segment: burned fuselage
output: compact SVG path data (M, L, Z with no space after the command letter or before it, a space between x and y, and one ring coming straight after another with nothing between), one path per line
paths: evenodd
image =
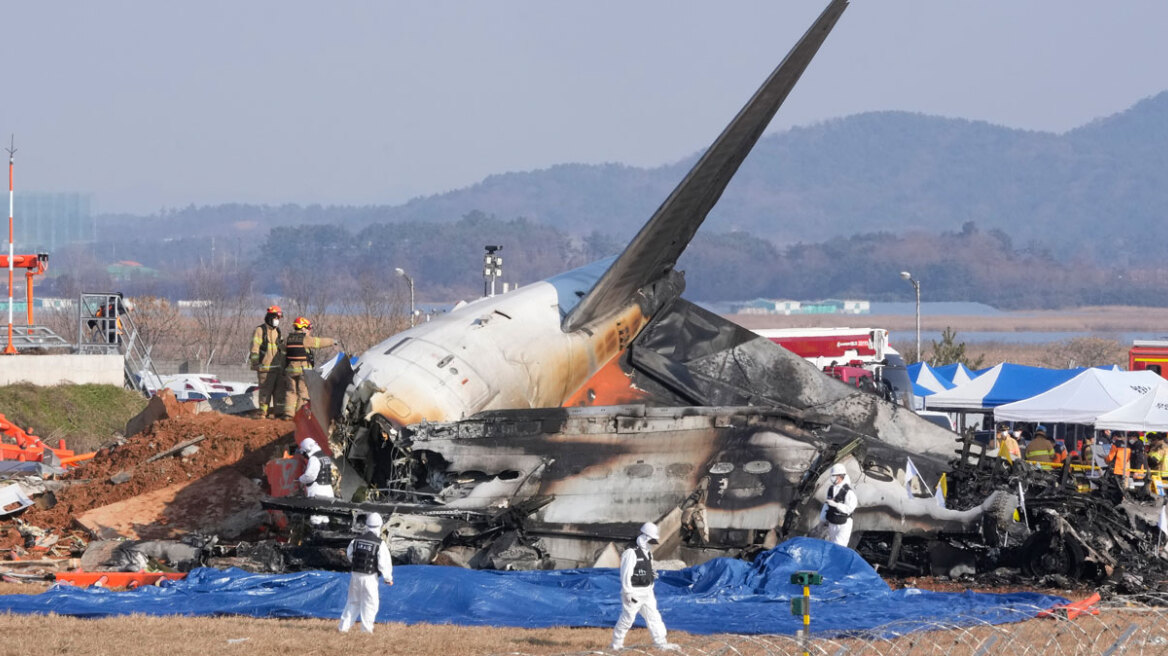
M462 536L500 528L496 519L521 506L528 515L517 529L576 546L551 549L556 563L589 563L597 545L625 538L633 526L687 512L705 540L746 545L775 536L806 532L817 520L825 467L838 460L848 464L872 519L890 530L968 530L975 520L940 508L932 499L910 499L901 472L910 453L928 475L936 476L953 449L953 436L904 409L830 379L785 349L680 299L685 282L676 262L847 6L846 0L833 1L619 255L494 298L478 300L391 338L363 354L347 376L332 377L313 398L313 408L331 408L321 423L335 425L329 441L351 471L384 503L415 505L444 513L477 512L475 529L453 530Z
M959 511L941 509L931 496L908 497L904 480L886 464L907 458L910 453L873 439L858 438L848 431L802 426L785 415L764 408L658 407L631 405L486 412L462 421L418 424L392 435L378 434L354 463L381 492L381 504L431 504L434 509L500 513L517 505L534 509L522 522L525 535L541 540L551 563L560 566L593 565L609 543L627 540L630 528L648 519L669 525L672 517L683 544L740 549L790 535L808 534L815 528L826 487L822 474L835 461L849 467L862 505L855 518L857 530L878 530L908 533L979 532L981 508ZM915 455L931 476L941 467L931 457ZM697 514L705 526L679 520Z

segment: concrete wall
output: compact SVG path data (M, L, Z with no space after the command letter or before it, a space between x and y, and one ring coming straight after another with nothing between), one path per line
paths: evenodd
M119 354L102 355L50 354L43 355L0 355L0 385L7 385L21 382L28 382L36 385L49 386L65 383L86 384L107 384L120 386L124 384L123 356Z

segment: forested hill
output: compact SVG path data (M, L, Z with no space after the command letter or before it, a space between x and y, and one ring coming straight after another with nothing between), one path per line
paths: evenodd
M1141 102L1126 111L1061 135L1010 129L985 123L896 112L866 113L765 137L743 166L706 223L708 230L745 230L780 244L824 240L869 231L954 230L971 220L984 229L1002 229L1018 244L1033 243L1055 250L1107 259L1147 240L1150 231L1162 230L1168 201L1168 92ZM387 212L393 219L450 220L477 208L501 216L523 216L569 230L581 224L625 239L639 227L697 158L696 154L683 162L650 170L614 165L565 165L534 172L495 175L472 187L416 200ZM1156 256L1168 255L1168 241L1153 245Z
M1062 134L1023 131L977 122L898 112L865 113L765 137L745 163L705 225L711 231L747 230L778 245L825 240L871 231L956 230L971 220L984 230L1002 229L1014 242L1099 261L1135 256L1168 257L1168 240L1158 239L1168 201L1168 96L1167 92L1140 102L1125 111ZM593 165L565 164L538 171L494 174L473 186L388 207L212 206L172 212L134 231L141 237L177 235L236 234L260 241L273 226L332 223L356 230L371 223L405 221L454 221L476 210L503 218L521 217L575 234L599 231L625 240L642 225L697 158L697 153L683 161L649 170L616 164ZM133 217L107 217L109 223L135 223Z

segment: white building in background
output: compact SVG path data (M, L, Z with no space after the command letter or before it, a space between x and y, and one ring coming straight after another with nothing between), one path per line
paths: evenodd
M741 314L782 315L817 314L842 314L857 315L870 313L870 302L866 300L845 300L831 299L812 301L799 301L783 299L760 299L753 300L732 305L732 313Z

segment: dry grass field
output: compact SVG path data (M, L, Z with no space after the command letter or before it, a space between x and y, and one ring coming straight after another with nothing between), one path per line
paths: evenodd
M0 643L0 654L36 656L42 654L145 656L205 656L209 654L246 654L250 656L318 655L348 653L369 656L474 656L496 654L606 654L611 634L608 629L592 628L521 629L427 625L379 624L373 636L355 630L339 635L334 621L298 619L204 618L134 616L92 620L69 617L0 615L0 627L5 637ZM1162 614L1155 611L1135 613L1115 609L1071 622L1035 619L1015 624L938 629L887 639L813 640L812 654L940 654L966 656L982 653L1039 654L1097 654L1105 652L1131 625L1139 629L1124 643L1133 648L1123 653L1168 653L1168 627ZM669 639L680 645L683 654L733 654L742 656L801 653L795 640L788 636L691 635L672 631ZM634 629L629 636L625 653L667 654L652 647L645 629ZM980 650L988 643L1001 648L985 652Z
M241 617L158 617L136 616L101 619L49 616L0 615L0 655L36 655L45 654L144 656L204 656L208 654L246 654L250 656L272 656L358 653L364 656L392 655L439 656L474 656L494 654L606 654L611 632L604 628L522 629L454 626L438 624L408 625L393 623L379 624L372 636L361 633L358 626L348 634L338 634L335 621L306 619L257 619ZM1120 640L1125 648L1114 653L1168 654L1168 610L1112 602L1100 615L1081 617L1073 621L1042 619L994 626L944 627L891 638L857 639L815 639L810 647L813 654L941 654L963 656L988 653L1033 654L1100 654ZM694 635L673 631L670 636L684 654L759 656L802 653L793 636ZM646 630L638 628L629 633L626 653L665 654L651 646ZM47 588L47 584L0 583L0 594L35 594ZM886 633L898 633L894 625Z

